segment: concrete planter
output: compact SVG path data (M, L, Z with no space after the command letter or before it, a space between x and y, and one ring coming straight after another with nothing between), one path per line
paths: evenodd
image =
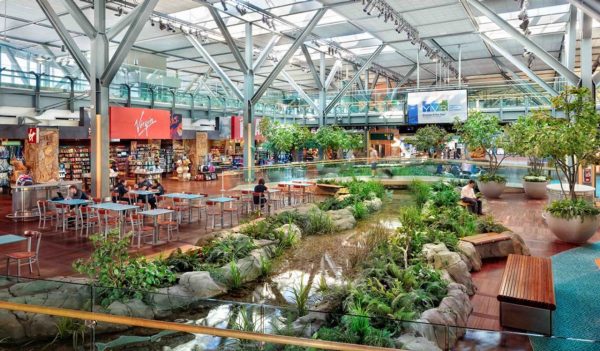
M562 241L570 243L583 244L594 235L600 224L600 222L597 215L593 217L589 216L583 218L577 217L570 219L558 218L549 213L545 213L546 222L549 228L556 237Z
M528 198L533 199L545 199L547 196L547 192L546 187L549 182L531 182L523 180L523 188L525 193Z
M487 182L477 181L477 184L480 191L486 198L491 198L495 199L500 197L506 187L506 182L501 183L497 182Z

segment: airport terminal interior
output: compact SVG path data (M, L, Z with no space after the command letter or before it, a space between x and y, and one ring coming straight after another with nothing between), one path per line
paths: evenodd
M0 350L13 351L149 351L296 351L339 350L600 351L600 92L600 0L0 0Z

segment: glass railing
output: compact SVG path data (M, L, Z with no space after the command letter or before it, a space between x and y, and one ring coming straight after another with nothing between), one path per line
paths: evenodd
M421 321L407 321L386 317L370 317L365 315L336 313L342 302L329 298L327 308L323 308L326 295L317 288L317 278L310 289L306 309L299 309L295 303L292 291L281 290L280 305L201 298L193 296L208 288L198 279L188 291L181 287L154 291L130 291L119 289L109 289L70 281L52 280L39 280L2 276L0 292L0 349L8 351L17 350L213 350L283 350L311 350L318 349L360 351L379 350L443 350L530 350L533 344L538 350L598 350L600 340L579 338L576 330L570 336L559 335L547 336L530 333L470 328L464 325L426 323ZM235 294L237 301L272 294L267 283L254 283L245 293L243 289ZM287 287L292 289L298 282L293 279Z
M192 108L192 99L194 99L194 109L209 109L216 112L240 112L244 105L237 99L223 96L219 97L197 94L193 96L181 89L174 88L169 85L152 85L145 82L141 84L135 81L129 84L116 82L110 86L110 98L120 102L126 101L129 96L133 104L150 105L152 101L158 106L169 107L175 102L175 106L182 108ZM472 86L464 87L469 90L468 107L492 113L508 113L502 118L516 118L519 114L523 114L539 109L551 110L549 93L535 91L523 92L513 86L506 87L504 83L498 82L498 85ZM405 99L403 94L414 89L404 88L401 95L393 96L394 89L367 91L354 90L349 92L329 114L328 117L375 116L387 119L394 123L404 122ZM0 72L0 87L34 90L36 86L36 79L39 79L40 91L46 93L71 92L70 79L63 76L37 75L32 72L23 72L5 69ZM278 118L286 116L296 118L313 118L319 114L306 102L296 97L294 106L286 104L280 99L265 97L256 105L255 112L261 115ZM73 82L74 94L89 94L89 84L83 79L75 78ZM328 94L327 101L331 101L336 94ZM318 95L312 94L314 101L318 101Z
M375 178L385 181L396 181L398 185L407 184L414 178L437 180L458 180L476 179L488 169L488 163L484 161L432 159L387 157L379 159L376 167ZM266 182L279 182L300 179L314 180L323 179L334 179L358 177L371 178L373 174L371 162L364 158L349 160L344 159L313 162L294 162L260 166L252 168L252 175L254 179L264 178ZM529 171L525 161L519 163L507 161L499 168L498 174L506 178L509 186L520 187L523 178ZM240 165L222 165L215 163L218 170L224 170L227 184L245 184L246 170ZM553 168L544 167L542 171L555 182L559 182L559 178Z

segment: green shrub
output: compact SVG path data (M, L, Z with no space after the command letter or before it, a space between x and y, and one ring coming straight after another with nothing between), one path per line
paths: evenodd
M496 233L500 233L508 230L506 227L499 223L495 222L494 218L488 215L488 216L479 217L477 220L477 233L489 233L493 232Z
M434 192L431 197L432 204L435 208L452 207L456 207L458 202L460 199L460 194L452 188L450 189L446 189L439 191Z
M298 317L301 317L307 314L308 310L308 303L311 286L310 284L306 284L304 280L304 276L301 276L300 281L298 285L291 288L292 295Z
M198 269L202 262L202 255L201 250L190 250L186 252L181 252L183 251L179 248L171 253L164 261L165 265L169 266L173 272L181 273L186 272L193 271Z
M143 257L130 257L128 251L131 238L128 234L120 239L118 230L112 230L107 234L106 238L102 235L94 235L90 237L94 249L87 260L79 259L73 263L73 267L76 272L87 275L98 286L96 290L100 301L103 306L107 306L113 301L131 298L143 298L145 292L153 291L157 288L167 286L175 282L176 278L174 273L170 269L165 262L160 260L149 262Z
M354 216L356 220L361 220L367 217L369 212L366 206L361 202L356 202L351 208L353 215Z
M409 190L413 196L416 204L418 208L422 208L423 206L428 200L431 195L431 187L422 181L418 180L413 180L409 186Z
M273 240L272 233L271 223L266 220L256 220L249 223L240 228L240 233L252 238L257 239L262 239Z
M500 175L496 174L491 174L487 173L479 176L479 181L484 182L482 183L489 182L506 183L506 178Z
M312 209L308 212L307 221L303 232L307 235L316 235L329 234L333 232L334 228L332 220L327 213L316 209Z
M229 286L233 289L239 289L242 285L242 278L240 270L236 262L237 261L231 261L229 265L229 274L230 272Z
M571 219L579 217L583 218L588 217L597 216L600 212L600 210L590 203L582 199L573 200L567 199L553 201L546 209L552 216L565 219Z
M203 254L205 258L205 262L218 265L224 265L232 261L236 261L241 258L248 256L250 252L256 248L256 247L252 239L244 236L238 237L229 237L212 241L209 245L205 246L203 250Z

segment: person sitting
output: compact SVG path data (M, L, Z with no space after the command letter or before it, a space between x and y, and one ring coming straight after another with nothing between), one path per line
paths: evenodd
M164 188L157 178L152 181L152 185L151 189L155 190L156 192L155 194L159 196L163 195L165 192ZM153 210L157 208L157 200L155 195L149 195L148 198L148 202Z
M146 191L150 190L152 186L152 182L150 180L148 176L144 176L141 182L137 184L137 190ZM138 202L142 203L146 203L146 199L150 200L149 199L149 196L143 195L138 195L137 200Z
M482 202L476 195L474 191L475 185L475 180L469 180L467 184L461 189L461 200L466 203L468 203L471 210L474 213L481 215L483 214L482 209Z
M261 209L267 201L264 194L268 189L265 185L265 180L262 178L260 178L257 185L254 188L253 201L255 205L260 205Z
M69 194L67 198L67 199L76 200L88 200L89 198L86 193L82 191L74 185L70 185L69 188Z
M125 195L128 191L128 190L125 184L126 183L125 179L119 179L113 191L117 193L118 195L114 197L113 198L113 202L122 201L128 201L128 200L125 196Z

